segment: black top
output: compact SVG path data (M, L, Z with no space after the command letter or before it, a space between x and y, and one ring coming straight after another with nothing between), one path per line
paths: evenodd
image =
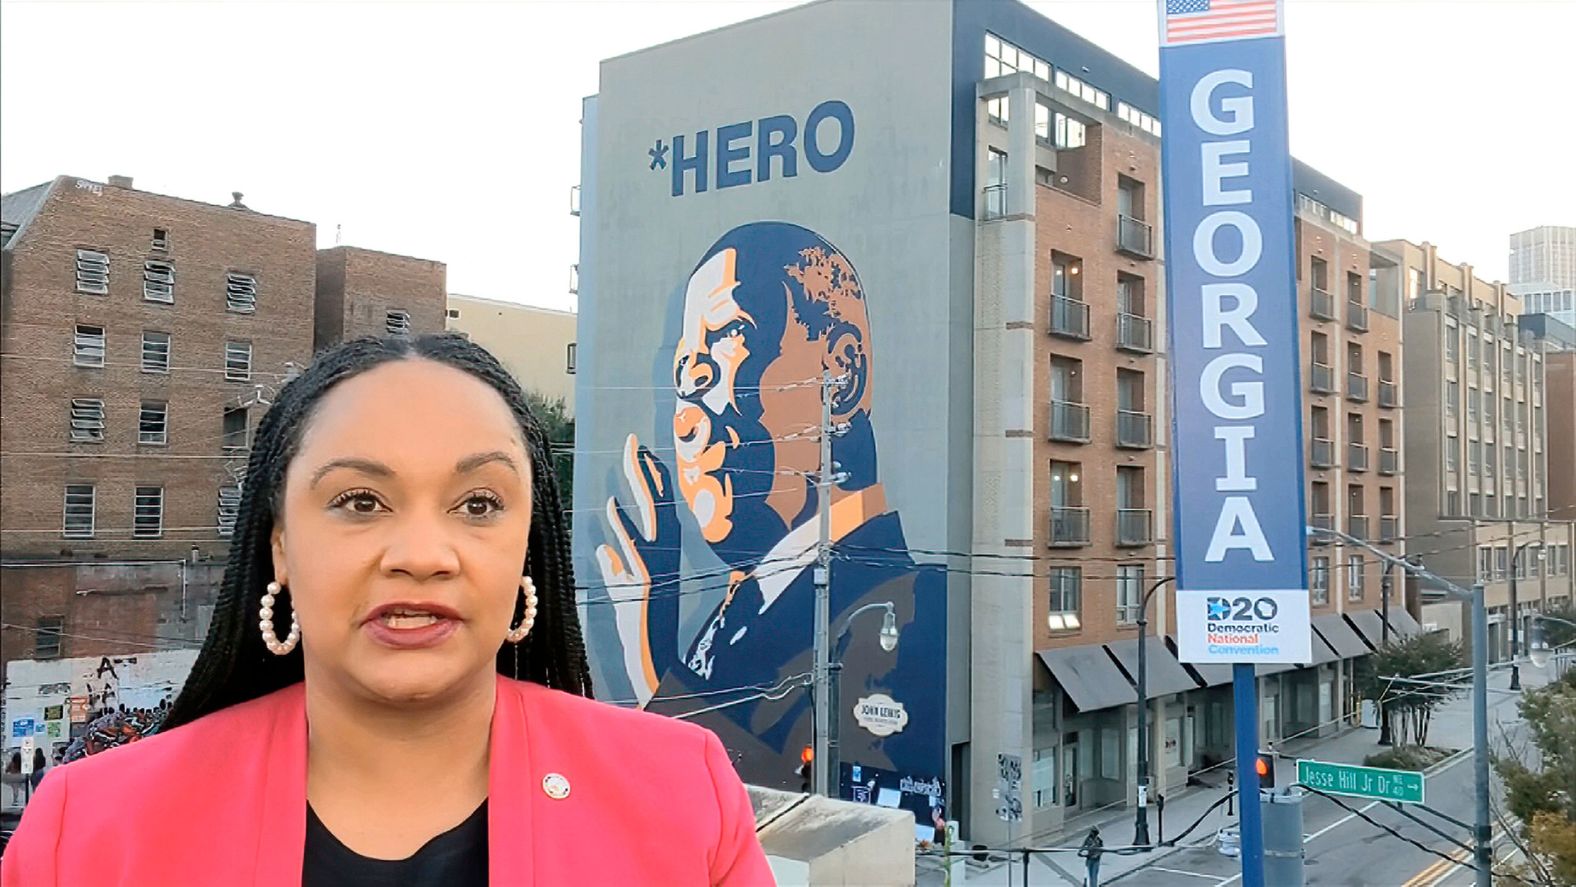
M303 887L424 887L429 884L444 887L488 887L488 834L487 805L485 800L478 809L458 826L433 838L406 860L382 860L362 856L349 849L327 829L309 805L307 819L302 880Z

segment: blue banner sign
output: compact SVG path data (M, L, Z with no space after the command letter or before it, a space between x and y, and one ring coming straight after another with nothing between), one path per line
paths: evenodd
M1179 652L1183 661L1203 663L1304 663L1310 660L1310 618L1307 585L1299 337L1293 230L1293 192L1287 130L1284 41L1278 0L1160 0L1165 234L1174 427L1172 436L1177 550Z

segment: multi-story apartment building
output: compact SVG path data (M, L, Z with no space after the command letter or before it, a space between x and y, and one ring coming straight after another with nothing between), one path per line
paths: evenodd
M249 210L238 193L227 206L138 191L128 177L111 177L107 183L62 177L3 197L4 245L0 258L0 482L0 606L4 612L3 660L117 654L193 644L203 636L234 526L253 430L285 382L307 365L314 352L314 303L323 298L313 224ZM359 257L343 280L406 299L410 333L442 330L442 265L363 251L331 250L327 254ZM339 296L339 317L360 317L370 310L350 311L355 298Z
M1553 289L1564 290L1576 289L1576 226L1540 226L1510 235L1509 282L1514 285L1535 284L1552 285Z
M1152 771L1159 789L1211 772L1231 753L1230 669L1181 664L1174 651L1164 270L1156 81L1017 2L920 4L897 18L867 4L828 1L603 62L600 94L586 101L583 118L577 383L598 392L578 405L575 545L596 685L614 699L693 715L695 694L788 685L696 715L720 735L748 780L789 787L811 733L809 700L791 685L809 664L816 575L829 580L834 658L843 657L838 788L846 797L873 798L886 789L925 823L939 805L976 841L1006 839L1001 813L1020 816L1017 834L1048 832L1080 813L1131 799L1136 775L1137 650L1146 649ZM1322 514L1373 540L1404 536L1399 297L1378 284L1394 273L1360 237L1361 197L1299 163L1296 168L1307 363L1327 367L1323 463L1308 479L1327 488ZM1261 730L1269 739L1331 728L1348 712L1350 663L1379 641L1380 573L1366 558L1321 571L1313 662L1261 668ZM884 655L856 613L891 603L900 641ZM823 574L792 557L816 552L818 491L830 500L829 569ZM825 483L816 441L825 434L834 464ZM1397 597L1395 631L1416 630ZM821 373L832 377L822 420ZM810 47L783 34L822 34ZM706 108L677 97L706 93Z
M528 391L534 391L550 399L562 400L569 414L573 416L576 354L576 313L504 301L450 293L448 297L446 324L449 330L460 332L492 352Z
M1522 614L1570 596L1569 553L1576 523L1551 511L1548 486L1550 428L1546 406L1545 343L1519 324L1523 306L1503 285L1478 278L1470 265L1446 262L1430 244L1389 241L1377 246L1398 265L1406 301L1405 404L1409 427L1404 456L1412 480L1407 486L1410 549L1436 572L1461 581L1484 581L1491 620L1490 653L1497 660L1509 655L1510 576L1516 572ZM1424 624L1463 638L1463 607L1439 601L1423 607Z
M446 267L443 262L391 254L357 247L339 246L317 252L316 269L314 341L318 350L339 342L367 336L400 336L437 332L445 329Z
M1545 353L1545 407L1548 429L1546 444L1547 488L1547 505L1549 517L1558 520L1576 520L1576 347Z

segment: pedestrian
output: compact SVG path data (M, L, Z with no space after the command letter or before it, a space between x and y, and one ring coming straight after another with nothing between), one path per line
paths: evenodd
M1103 843L1098 827L1091 827L1079 851L1079 856L1086 858L1087 876L1086 887L1099 887L1099 876L1100 858L1103 852Z
M33 756L33 773L29 776L32 790L36 791L40 782L41 781L48 766L47 758L42 748L35 748Z
M26 778L22 772L22 759L20 750L13 750L12 754L8 760L1 780L10 791L10 806L20 806L24 801Z
M119 883L176 884L427 885L660 883L745 887L773 883L748 795L718 737L693 723L593 700L567 525L549 440L520 386L491 354L459 334L358 339L320 353L305 371L281 387L256 429L224 580L205 642L160 731L116 752L75 761L40 787L0 862L0 886ZM628 531L641 533L636 509Z

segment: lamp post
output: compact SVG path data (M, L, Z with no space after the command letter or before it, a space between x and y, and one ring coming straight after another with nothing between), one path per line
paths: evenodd
M1147 691L1147 609L1151 598L1158 589L1174 581L1175 577L1168 576L1158 579L1151 585L1142 598L1137 620L1138 632L1137 675L1137 773L1138 801L1135 816L1135 845L1147 847L1151 844L1147 818L1147 795L1149 772L1148 752Z
M1393 586L1392 574L1394 565L1387 562L1381 583L1381 646L1387 645L1389 641L1390 625L1389 612L1391 591ZM1379 706L1380 726L1380 733L1377 744L1388 747L1393 744L1392 730L1387 707L1381 701Z
M1544 554L1541 540L1528 540L1516 548L1511 559L1510 568L1509 604L1510 614L1510 645L1511 673L1509 689L1520 690L1521 686L1518 660L1520 619L1518 597L1518 561L1523 551L1530 546L1538 546L1538 561L1542 561Z
M841 657L833 657L828 664L828 710L826 754L826 784L819 786L823 795L834 797L841 795L837 790L840 762L839 738L841 714L840 687L842 664ZM848 633L854 619L866 611L885 608L885 614L878 638L882 651L891 652L897 647L899 633L896 623L894 603L889 601L866 604L847 615L829 647L835 651Z
M1492 887L1491 872L1492 862L1490 804L1490 751L1488 737L1487 685L1488 681L1487 647L1488 631L1484 584L1476 582L1470 590L1437 575L1423 566L1395 556L1377 547L1337 530L1309 526L1307 532L1311 535L1324 534L1373 553L1382 561L1435 584L1450 597L1470 602L1472 617L1472 688L1474 787L1475 791L1474 858L1476 873L1476 887Z

